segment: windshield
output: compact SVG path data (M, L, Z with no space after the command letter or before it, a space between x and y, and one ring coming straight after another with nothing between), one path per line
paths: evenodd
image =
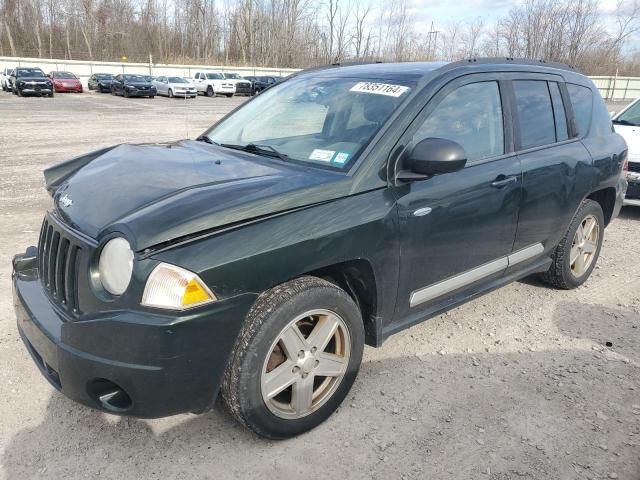
M178 77L169 77L168 81L170 82L168 83L174 83L178 84L188 83L185 79Z
M109 74L96 74L95 77L99 80L109 80L113 79L113 75Z
M302 76L277 85L262 94L210 129L206 134L209 139L221 145L242 146L253 144L265 149L275 149L289 161L308 163L334 169L345 170L352 164L410 91L412 83L393 81L383 83L373 82L360 78L316 78Z
M56 72L53 74L54 78L65 79L76 79L76 76L71 73L67 72Z
M206 73L206 78L209 79L224 79L224 77L219 73Z
M225 78L230 79L241 79L240 75L236 73L226 73L224 74Z
M123 75L123 80L127 82L146 82L148 81L146 77L142 75L136 75L126 74L128 75Z
M640 100L631 106L615 119L614 123L628 124L631 125L640 126Z
M37 68L18 68L20 69L16 69L16 77L45 77L44 73L41 69Z

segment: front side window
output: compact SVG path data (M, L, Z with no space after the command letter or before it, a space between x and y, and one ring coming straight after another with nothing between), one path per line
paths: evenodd
M320 77L300 76L269 89L219 123L205 134L213 141L229 148L246 147L251 144L273 149L286 156L285 160L310 164L345 171L356 159L397 108L408 95L415 83L408 81L378 81L366 78Z
M464 149L469 163L483 159L500 155L504 153L503 117L499 88L497 82L491 81L468 84L458 88L447 95L435 108L414 135L413 140L414 145L420 141L431 137L448 139L459 143Z
M591 121L593 105L593 98L591 90L589 88L573 84L567 84L567 88L575 117L578 134L581 137L587 134L589 130Z
M513 82L516 104L516 108L519 120L521 148L526 149L555 143L556 138L554 114L547 82L538 80L518 80Z

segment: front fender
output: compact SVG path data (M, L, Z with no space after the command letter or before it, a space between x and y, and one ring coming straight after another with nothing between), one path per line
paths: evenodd
M304 274L330 266L353 260L366 260L371 266L376 279L377 307L375 314L390 320L395 304L399 266L399 246L397 234L397 214L395 200L387 188L347 197L250 224L217 235L195 240L155 254L151 258L181 266L197 273L220 299L248 293L258 294L272 287Z

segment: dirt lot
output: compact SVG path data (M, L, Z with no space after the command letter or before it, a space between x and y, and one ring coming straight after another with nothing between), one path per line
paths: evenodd
M269 478L482 479L640 479L640 209L625 209L608 229L598 268L585 286L570 292L552 290L533 280L518 282L393 337L380 349L367 348L361 373L347 401L327 423L295 440L268 443L238 426L221 407L200 416L188 414L152 421L118 418L77 405L52 389L41 376L18 338L11 302L10 263L12 255L35 243L44 211L50 202L43 188L42 168L74 155L117 142L163 140L193 137L243 99L203 98L188 101L159 98L131 100L96 94L58 95L54 99L20 98L0 92L0 399L0 470L7 480L41 478L61 479L92 478L116 479Z

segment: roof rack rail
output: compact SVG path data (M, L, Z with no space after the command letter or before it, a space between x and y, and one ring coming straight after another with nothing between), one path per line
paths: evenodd
M581 73L576 67L568 64L540 59L535 59L519 58L507 56L508 57L474 57L468 58L449 64L450 65L481 64L512 64L535 65L542 65L565 70L568 70Z

